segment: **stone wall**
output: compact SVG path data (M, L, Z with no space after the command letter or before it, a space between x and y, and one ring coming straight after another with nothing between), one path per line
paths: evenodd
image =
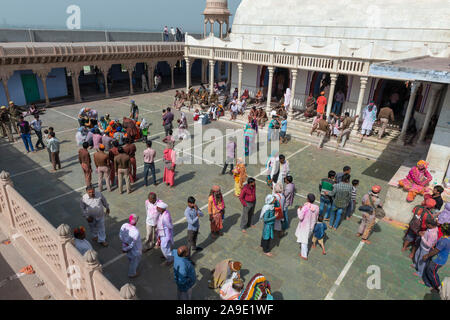
M125 284L119 292L102 273L102 267L97 258L97 253L93 250L87 251L83 257L72 244L71 227L65 224L61 225L56 229L14 189L9 173L2 171L0 175L0 219L2 230L12 238L15 246L27 262L31 264L45 284L48 289L56 299L71 300L111 300L136 299L134 285Z

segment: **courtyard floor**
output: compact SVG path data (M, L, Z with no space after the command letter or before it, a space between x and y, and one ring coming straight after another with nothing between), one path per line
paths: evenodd
M187 235L184 213L188 196L194 196L206 215L202 218L198 243L204 250L193 255L198 281L193 289L193 299L219 299L218 292L208 289L209 270L218 262L226 258L241 261L243 265L241 274L247 282L257 271L264 274L270 282L276 299L432 299L429 289L418 283L418 278L414 276L407 253L400 252L404 229L383 221L379 222L371 238L372 244L362 244L355 235L360 218L357 210L350 221L343 221L337 231L327 230L326 255L322 255L320 249L311 249L308 261L299 259L299 246L294 235L297 224L296 208L304 203L306 194L312 192L318 197L318 183L331 169L340 172L345 164L352 167L352 179L360 179L357 201L376 183L382 186L382 200L386 194L388 182L397 170L399 166L320 149L297 140L293 140L279 148L289 161L291 171L298 193L293 208L289 211L290 225L287 236L275 242L272 259L263 255L260 246L262 224L258 223L245 234L240 231L239 225L242 206L233 193L234 183L232 175L221 175L221 166L214 164L181 164L177 166L174 189L163 185L145 187L143 179L143 158L144 143L137 142L138 181L133 185L134 193L120 195L116 187L110 192L103 192L111 207L111 214L106 219L107 249L94 244L106 277L119 288L127 282L135 283L139 299L176 299L176 286L173 279L173 268L160 266L161 251L157 249L144 253L137 278L130 280L127 276L128 261L122 253L118 233L121 225L127 221L130 213L138 214L141 237L145 237L145 201L149 192L156 192L159 198L168 203L174 225L175 248L185 243ZM15 188L45 217L57 228L62 222L74 227L88 224L82 217L79 202L85 188L83 175L78 160L78 148L75 141L78 111L86 104L98 111L99 115L110 114L112 119L121 119L129 114L129 100L133 98L140 108L140 116L151 122L150 133L156 153L158 182L162 182L163 129L161 123L161 110L172 104L174 92L170 90L165 92L142 94L50 108L41 117L44 127L53 126L61 143L62 170L52 173L46 150L27 154L21 139L12 144L1 138L0 169L10 172ZM224 236L214 239L210 235L206 204L210 189L213 184L221 185L227 209L224 224ZM222 133L214 136L215 141L193 142L189 152L195 155L220 139L226 144L226 129L242 129L241 125L219 120L202 128L218 128ZM264 165L248 165L249 176L257 177L257 217L270 189L265 185ZM379 266L381 289L368 289L367 282L373 271L371 266ZM450 268L446 266L440 269L440 277L450 276ZM190 125L192 121L192 115L186 112ZM93 173L93 184L97 182L97 175ZM181 114L175 110L176 120ZM31 136L34 143L37 137ZM188 129L193 132L193 125Z

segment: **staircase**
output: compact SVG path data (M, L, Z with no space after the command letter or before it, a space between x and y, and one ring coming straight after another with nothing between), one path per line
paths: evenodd
M335 137L325 140L323 148L331 150L336 150L343 153L352 154L374 160L387 162L398 165L412 165L422 158L426 156L430 144L423 144L405 145L399 142L400 129L396 126L391 126L386 129L383 139L379 140L377 138L379 127L374 126L374 132L372 136L364 138L363 142L359 142L359 138L356 134L356 130L353 130L343 149L339 146ZM296 114L293 121L288 119L288 129L287 133L290 137L311 145L317 146L320 140L317 135L317 131L310 136L313 118L306 118L301 114ZM230 121L228 113L219 120L222 121L240 123L243 125L247 124L248 112L247 110L243 116L238 116L236 121ZM263 129L267 129L267 124Z

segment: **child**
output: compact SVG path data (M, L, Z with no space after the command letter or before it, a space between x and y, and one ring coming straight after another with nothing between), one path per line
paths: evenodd
M350 220L351 217L355 210L356 204L357 187L359 184L359 180L355 179L353 180L352 181L352 186L351 199L346 211L346 220Z
M199 119L200 113L198 109L195 109L195 111L193 115L193 119L194 121L198 121Z
M287 117L286 114L283 118L282 122L281 120L280 137L281 143L286 143L287 141L286 133L287 129Z
M316 244L318 241L322 248L322 254L324 255L326 254L323 240L325 236L325 230L327 229L327 225L323 221L324 218L323 215L318 217L318 221L315 226L313 232L312 244L312 248L316 248Z
M424 195L424 199L422 203L422 205L425 205L426 200L430 198L435 200L436 201L436 205L432 209L433 215L435 215L436 217L437 214L441 209L443 205L443 200L441 196L442 192L443 194L444 189L442 186L438 185L435 185L433 189L431 194L426 194Z
M51 153L48 143L49 137L49 133L50 131L46 129L45 128L44 133L43 140L45 145L48 152L49 158L49 162L52 163L51 154ZM51 128L50 126L49 130Z

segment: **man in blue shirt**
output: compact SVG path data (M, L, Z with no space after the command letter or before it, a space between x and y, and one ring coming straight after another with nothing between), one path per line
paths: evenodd
M188 224L188 237L187 235L188 243L188 254L190 257L191 250L198 251L202 251L202 248L196 246L197 239L199 227L199 217L203 217L203 213L198 207L195 203L196 199L190 195L187 202L188 205L186 209L184 214L187 220Z
M189 249L185 246L180 246L177 250L173 249L174 265L174 277L177 287L177 300L191 300L192 288L197 280L194 266L192 262L188 259Z
M434 291L439 292L441 284L437 270L447 263L450 247L450 241L449 237L450 233L450 223L444 223L441 228L443 235L438 241L434 249L433 249L427 254L423 256L423 260L428 261L423 273L422 278L425 285L432 288L431 290ZM436 256L433 260L430 258Z
M281 143L286 143L287 141L286 133L287 131L287 117L286 114L283 118L283 120L281 122L280 135Z

